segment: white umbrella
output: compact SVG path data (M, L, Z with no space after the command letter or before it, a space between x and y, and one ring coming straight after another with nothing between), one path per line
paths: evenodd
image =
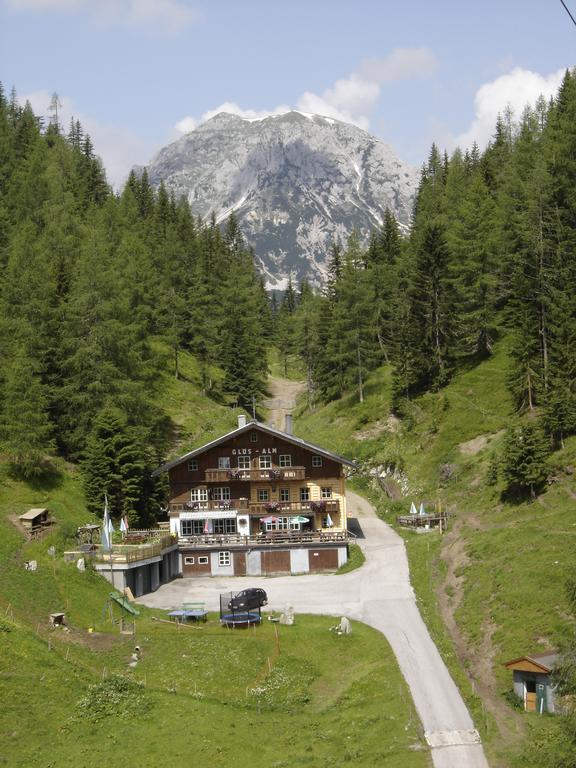
M329 514L329 512L326 517L326 526L331 528L332 526L333 528L333 522Z
M129 527L128 524L126 516L122 516L120 522L120 530L123 534L127 532Z
M111 518L109 518L108 523L108 530L110 534L113 534L115 531Z
M416 515L417 513L417 509L413 501L411 504L410 510L410 514L412 514Z
M427 514L424 507L423 502L421 502L420 507L419 514L421 515L425 515Z

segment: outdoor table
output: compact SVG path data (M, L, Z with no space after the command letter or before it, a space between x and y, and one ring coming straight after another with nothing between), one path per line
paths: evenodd
M175 610L168 613L168 616L175 619L176 622L180 621L185 624L189 618L193 620L196 621L202 620L206 623L208 612L204 610Z

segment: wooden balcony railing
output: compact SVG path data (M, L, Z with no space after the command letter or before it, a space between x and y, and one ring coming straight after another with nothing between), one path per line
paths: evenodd
M190 511L239 511L248 512L249 500L245 498L240 499L220 500L210 500L194 502L180 503L173 503L169 504L169 512L177 515L181 512Z
M277 482L285 480L301 480L305 479L305 467L275 467L268 469L207 469L205 472L205 482L222 482L237 481L252 482L256 481Z
M340 515L340 504L338 500L332 499L324 499L326 500L304 501L296 501L286 502L276 501L249 503L249 514L263 517L267 515L282 515L301 514L305 515L322 514Z
M184 546L205 547L242 545L247 547L256 545L277 546L284 546L288 544L346 542L349 534L345 531L276 531L247 536L238 534L180 536L179 544Z
M103 549L101 545L96 545L96 559L105 562L124 562L128 563L160 556L164 550L176 543L176 539L170 534L164 533L145 543L135 544L113 544L111 552Z

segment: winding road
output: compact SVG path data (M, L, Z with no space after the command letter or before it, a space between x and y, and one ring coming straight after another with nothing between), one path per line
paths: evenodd
M349 513L358 520L365 538L358 540L366 556L366 563L359 569L344 575L305 575L295 578L290 576L250 580L250 586L264 586L267 592L269 609L281 611L289 604L298 612L344 616L361 621L382 632L390 644L409 687L429 745L435 768L488 768L488 764L478 735L464 702L422 620L410 582L408 562L403 541L389 526L377 518L371 505L359 495L347 492ZM209 610L219 610L219 593L246 588L246 577L202 577L177 580L138 600L148 606L165 609L181 608L182 602L203 599Z

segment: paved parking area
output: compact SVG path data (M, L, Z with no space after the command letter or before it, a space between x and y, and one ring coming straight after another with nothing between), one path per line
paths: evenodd
M366 554L366 564L361 568L342 576L313 574L269 578L237 577L207 577L179 579L138 600L145 605L162 609L179 609L183 602L203 600L209 610L219 610L219 595L223 592L235 591L249 587L263 587L268 595L268 608L279 612L290 604L297 612L344 616L364 622L383 633L392 647L410 690L432 752L435 768L488 768L482 745L463 700L436 648L420 615L409 579L408 563L403 541L391 528L377 518L368 502L355 494L348 493L349 511L357 518L365 537L357 540Z

